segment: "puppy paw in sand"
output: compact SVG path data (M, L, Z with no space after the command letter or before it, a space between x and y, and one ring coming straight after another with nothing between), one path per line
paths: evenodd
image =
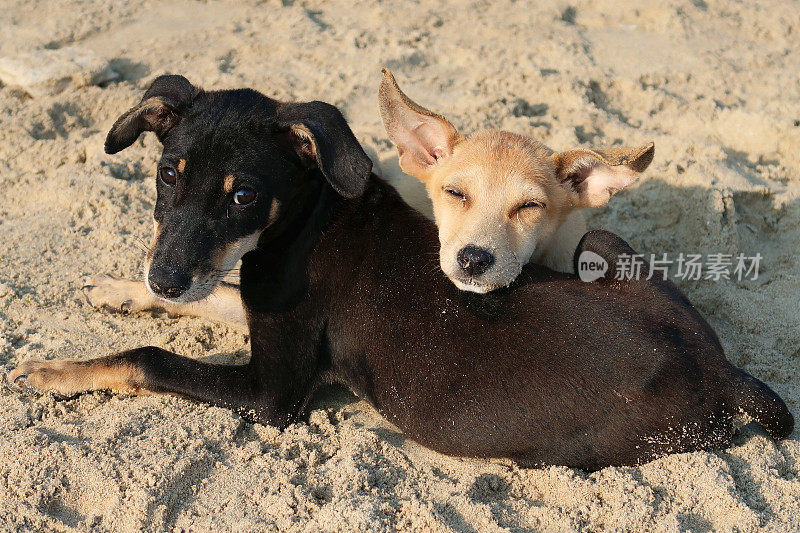
M136 380L135 371L129 366L114 364L109 361L101 359L90 361L27 361L10 372L8 379L10 385L28 392L40 394L51 392L58 397L67 398L86 391L108 389L129 392L134 392L138 389L134 384Z
M91 305L96 308L104 309L112 312L131 313L153 310L165 310L170 317L185 316L198 316L239 326L245 326L244 313L237 286L223 283L208 297L202 300L183 304L167 301L157 297L149 290L144 282L123 279L103 274L83 278L82 291Z
M144 283L122 279L103 274L99 274L83 278L82 290L88 301L93 307L100 308L115 312L132 313L148 310L158 307L157 298L149 292Z

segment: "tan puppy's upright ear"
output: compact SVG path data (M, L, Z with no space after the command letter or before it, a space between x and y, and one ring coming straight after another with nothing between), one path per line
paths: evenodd
M577 207L597 207L605 205L613 194L631 184L650 164L654 155L654 142L641 147L600 150L582 149L575 149L553 154L558 180L573 193L573 204Z
M455 128L447 119L424 108L409 99L399 88L391 72L384 68L382 81L379 90L379 103L381 116L386 130L393 143L397 146L400 166L403 171L423 181L427 179L432 169L438 162L452 154L453 148L461 138Z

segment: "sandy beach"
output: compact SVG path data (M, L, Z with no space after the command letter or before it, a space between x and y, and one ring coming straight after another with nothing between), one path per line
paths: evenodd
M325 100L340 107L380 171L416 204L424 206L424 189L400 171L376 109L381 66L391 67L404 90L416 101L448 116L463 133L497 127L537 138L556 150L656 143L656 159L638 182L589 215L589 227L614 230L644 254L762 254L758 279L678 280L679 286L717 330L729 359L769 384L800 415L800 9L796 1L673 0L656 4L627 2L366 0L356 8L344 0L220 1L1 0L0 17L0 372L31 359L90 358L149 343L207 361L244 362L248 356L247 331L198 319L146 313L123 316L92 308L80 292L82 277L100 272L140 280L144 244L150 241L159 141L150 134L115 156L103 154L103 139L114 120L136 102L156 75L179 72L206 89L251 87L280 100ZM318 397L309 420L283 430L246 422L230 411L171 397L91 393L66 401L26 395L0 385L0 530L107 531L702 531L800 530L800 436L776 444L754 426L743 427L728 450L674 455L634 468L608 468L592 474L566 468L522 469L512 462L449 458L415 444L349 391L334 386ZM50 84L20 75L35 61L75 70Z

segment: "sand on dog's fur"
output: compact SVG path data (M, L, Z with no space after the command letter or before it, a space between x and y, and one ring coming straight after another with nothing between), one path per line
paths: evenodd
M346 1L186 2L57 2L10 0L0 10L0 55L16 55L35 49L77 46L105 56L122 78L103 87L68 88L58 95L30 98L14 87L0 87L0 365L7 369L31 358L88 358L149 343L211 361L245 361L247 334L230 327L187 318L112 315L89 307L79 292L82 275L104 272L131 278L141 275L142 245L149 242L158 142L150 135L115 157L102 154L103 136L116 117L135 103L155 75L177 71L206 88L253 87L280 99L323 99L341 107L356 133L407 195L420 194L414 180L402 177L377 113L376 91L382 66L390 66L414 99L450 117L463 132L494 126L535 136L552 147L631 145L656 140L656 159L642 180L590 217L590 226L615 230L644 253L762 253L759 281L684 281L679 284L717 330L731 360L767 382L800 414L800 261L800 93L798 79L800 11L793 2L671 1L652 8L650 3L523 1L513 3L371 0L354 9ZM111 530L371 530L382 529L481 531L555 530L796 529L800 518L800 445L797 434L777 445L755 429L745 428L728 451L670 456L637 468L609 468L590 475L560 467L524 471L509 462L447 458L417 446L346 391L331 389L319 398L308 423L297 423L284 432L246 423L228 411L172 397L127 397L98 392L67 401L30 397L4 389L0 393L0 529Z

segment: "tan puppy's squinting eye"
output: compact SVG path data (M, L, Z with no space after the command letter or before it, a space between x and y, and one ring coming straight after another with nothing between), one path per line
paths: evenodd
M398 149L400 169L425 183L439 230L441 268L455 285L464 290L483 293L512 284L526 263L533 261L563 272L572 272L573 253L586 230L581 208L604 206L612 195L631 184L653 159L653 142L637 148L600 150L580 148L557 153L534 139L503 131L482 131L464 138L445 117L417 105L402 92L390 72L385 69L378 95L381 114L388 135Z
M545 214L545 202L538 200L530 200L515 208L509 216L511 218L515 218L518 223L529 225L541 219Z
M442 188L443 193L447 196L452 200L456 201L462 204L462 207L467 207L468 198L466 194L460 189L456 187L450 186L446 186Z
M518 210L527 209L543 209L546 207L544 202L539 200L530 200L522 205Z

